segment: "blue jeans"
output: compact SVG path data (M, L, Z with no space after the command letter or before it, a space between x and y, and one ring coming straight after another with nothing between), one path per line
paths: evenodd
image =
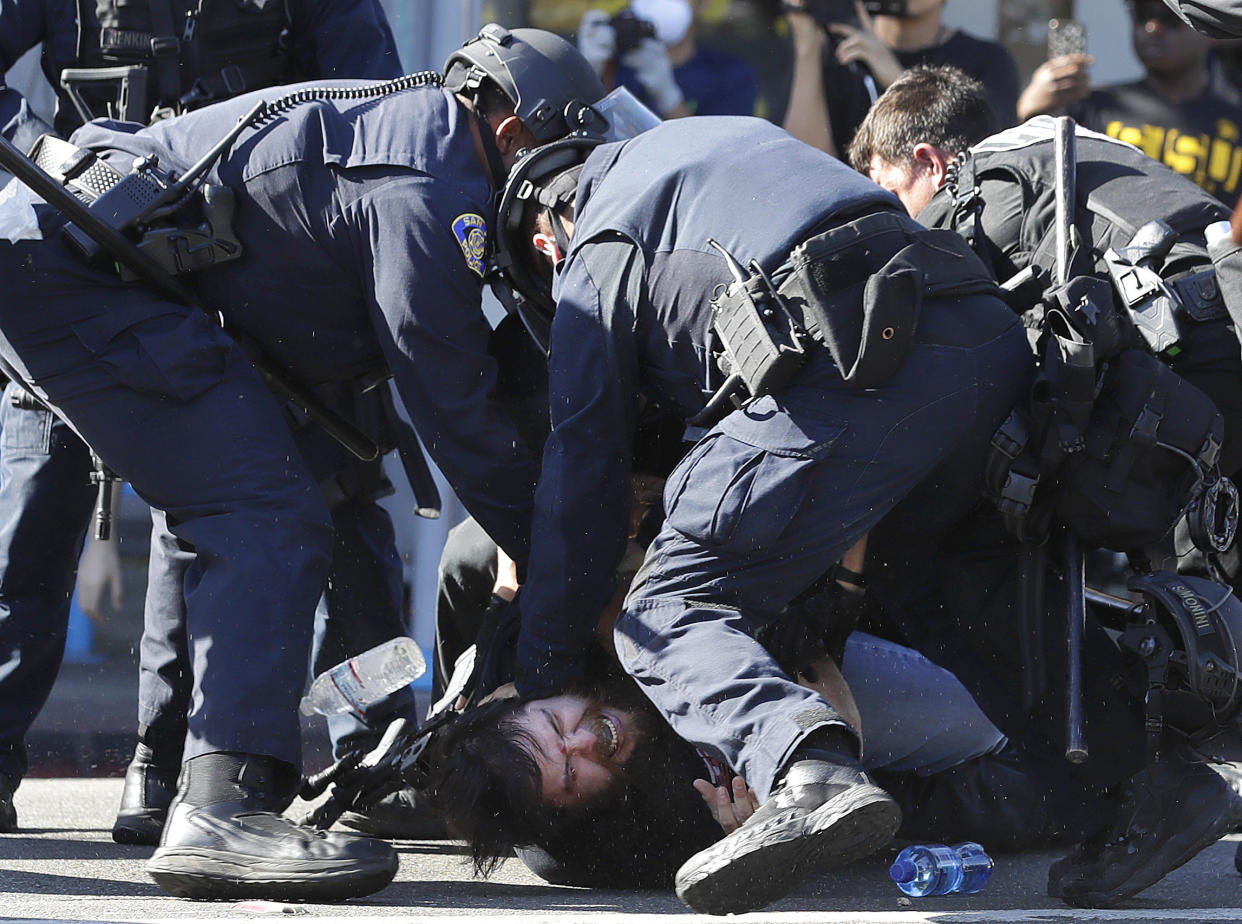
M65 423L47 410L18 408L11 401L16 386L8 384L0 401L0 702L0 772L15 785L26 773L25 735L49 696L63 658L70 603L85 534L91 516L95 492L90 480L91 462L89 450Z
M924 777L1005 748L1008 739L990 722L957 677L908 647L855 630L846 642L842 671L857 704L862 725L862 760L867 769L891 772L914 772Z
M977 500L990 437L1028 386L1033 359L1023 329L998 301L979 298L924 305L919 337L896 376L880 389L848 389L826 356L816 360L793 385L728 416L696 445L669 478L665 492L666 519L618 621L614 635L622 664L682 738L710 752L743 775L762 800L799 744L818 728L845 724L830 703L787 677L754 637L756 625L772 618L883 519L891 515L921 525L915 539L923 555L934 557L940 540Z

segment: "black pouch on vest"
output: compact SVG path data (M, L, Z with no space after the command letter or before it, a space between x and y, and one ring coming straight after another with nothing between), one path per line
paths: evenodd
M1205 482L1215 480L1224 422L1210 398L1150 354L1141 350L1125 350L1109 363L1083 437L1083 450L1068 455L1060 474L1060 488L1056 496L1056 515L1089 545L1127 552L1141 551L1159 541L1173 526Z
M998 290L982 265L962 239L952 232L927 231L892 213L868 215L810 238L790 254L791 273L779 288L806 333L827 348L847 384L862 388L878 387L890 381L903 364L914 339L924 298Z

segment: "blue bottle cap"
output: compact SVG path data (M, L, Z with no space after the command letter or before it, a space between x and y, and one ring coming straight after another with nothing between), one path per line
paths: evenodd
M914 881L918 873L917 866L909 859L903 857L899 857L890 868L890 875L893 881L897 883L906 883Z

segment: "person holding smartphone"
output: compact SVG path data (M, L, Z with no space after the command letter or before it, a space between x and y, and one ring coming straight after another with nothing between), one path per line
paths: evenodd
M800 139L840 157L867 109L851 125L832 120L832 105L823 103L841 92L842 76L828 62L816 70L804 62L821 53L813 44L830 45L833 64L846 66L854 71L854 80L873 80L875 93L882 92L906 69L921 65L952 65L980 81L988 88L989 100L1002 127L1016 124L1020 84L1016 64L1002 44L975 36L944 24L943 13L947 0L861 0L854 4L858 19L811 17L823 0L789 0L785 3L795 44L795 67L784 128ZM824 112L829 114L828 132L823 129Z
M1213 40L1191 28L1160 0L1136 0L1126 3L1132 18L1132 43L1145 72L1141 80L1096 89L1067 111L1079 124L1130 144L1189 179L1230 207L1237 204L1242 186L1242 106L1220 92L1210 78L1209 61Z
M1094 60L1086 51L1086 35L1082 24L1075 20L1054 19L1049 22L1048 59L1036 69L1018 101L1017 112L1020 121L1024 121L1037 115L1061 110L1084 99L1090 91L1090 67Z

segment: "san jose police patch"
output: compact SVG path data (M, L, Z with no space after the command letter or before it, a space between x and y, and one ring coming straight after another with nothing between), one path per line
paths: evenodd
M487 225L483 217L474 213L464 213L453 221L452 228L462 250L467 266L482 278L484 273L487 239Z

